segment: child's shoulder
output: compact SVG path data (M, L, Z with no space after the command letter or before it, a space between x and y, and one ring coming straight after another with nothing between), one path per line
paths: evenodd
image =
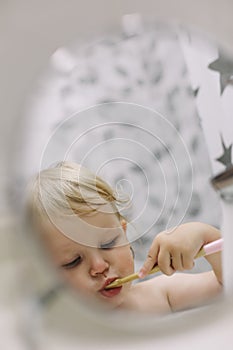
M168 299L166 290L167 280L167 276L163 275L146 280L146 281L139 282L133 286L134 291L137 296L137 300L139 304L144 311L149 311L159 313L163 313L170 312L171 310Z
M142 281L141 291L144 291L151 303L152 303L153 296L156 300L154 305L157 306L157 303L162 302L163 310L174 311L182 310L200 305L212 298L217 297L221 292L221 285L219 284L213 271L208 271L198 274L180 273L176 273L170 276L162 275L143 282Z

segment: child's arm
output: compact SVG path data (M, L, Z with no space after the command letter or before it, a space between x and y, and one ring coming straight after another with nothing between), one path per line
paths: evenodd
M140 271L143 278L153 267L157 263L164 274L171 275L176 271L180 271L192 269L194 264L194 259L196 255L202 247L204 245L220 238L221 236L220 231L209 225L196 222L181 225L172 230L165 231L156 236L151 246L146 260ZM178 309L187 307L199 303L218 293L221 289L222 282L221 259L221 253L216 253L206 257L212 267L213 271L199 274L177 274L169 278L162 278L161 280L163 289L167 296L171 309Z

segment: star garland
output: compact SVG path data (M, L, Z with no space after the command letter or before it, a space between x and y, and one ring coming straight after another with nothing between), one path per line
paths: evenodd
M228 57L224 53L220 51L218 59L217 59L208 65L208 68L215 71L219 72L220 76L220 89L221 93L220 94L222 95L225 89L228 85L233 85L233 59Z
M225 143L223 139L222 135L220 135L221 139L221 141L223 149L223 153L220 157L215 159L217 161L221 163L225 166L226 166L226 169L233 166L232 161L232 145L231 143L229 147L226 147Z

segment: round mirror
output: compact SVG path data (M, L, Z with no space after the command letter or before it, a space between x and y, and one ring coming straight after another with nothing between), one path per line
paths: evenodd
M195 266L190 266L190 261L185 262L185 253L180 254L178 261L172 254L159 258L159 252L163 252L164 237L174 237L177 231L179 244L188 242L187 237L192 237L192 261L203 245L218 239L221 222L221 214L217 195L208 183L216 164L223 167L232 162L231 158L210 156L210 141L211 110L216 109L219 103L232 104L232 62L222 48L212 40L186 28L155 22L142 23L137 16L125 16L122 31L109 33L86 44L75 43L54 52L28 100L24 115L24 131L14 152L14 175L10 192L13 206L24 205L25 192L27 192L27 217L30 221L29 232L25 233L36 251L35 255L37 264L50 266L45 279L53 273L56 277L43 283L49 300L65 292L85 305L85 312L99 312L101 320L101 310L110 311L109 317L118 317L118 312L143 312L142 323L147 319L169 321L161 316L188 309L188 314L222 294L217 271L221 264L218 253L217 262L202 258L195 260ZM161 271L141 279L136 276L135 281L122 284L116 288L105 288L111 283L138 272L146 260L148 269L158 263ZM218 143L224 145L230 141L218 124L214 131ZM198 290L203 290L204 280L209 278L210 290L202 295ZM170 258L165 268L161 261ZM126 327L123 321L118 327ZM50 289L58 292L49 294ZM218 100L211 100L218 94ZM134 322L128 327L134 329ZM171 297L167 297L168 289Z

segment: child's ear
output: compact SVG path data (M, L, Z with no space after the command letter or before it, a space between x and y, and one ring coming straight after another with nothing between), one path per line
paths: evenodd
M127 223L125 219L122 219L121 221L121 225L125 233L126 233L127 227Z

